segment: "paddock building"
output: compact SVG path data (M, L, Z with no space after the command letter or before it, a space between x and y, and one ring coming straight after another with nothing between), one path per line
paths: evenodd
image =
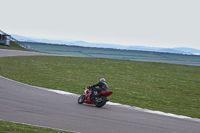
M0 43L1 45L5 45L10 46L10 35L4 34L0 34Z

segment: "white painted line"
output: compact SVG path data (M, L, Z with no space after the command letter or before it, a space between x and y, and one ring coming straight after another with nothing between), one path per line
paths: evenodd
M136 110L138 111L150 113L160 115L172 117L182 119L186 119L191 121L200 122L200 119L198 118L194 118L186 116L173 114L171 113L167 113L159 111L155 111L147 109L145 109L137 107L126 105L121 104L119 103L107 102L107 105L117 106L130 109ZM13 80L0 76L0 77L11 81L14 82L28 86L33 87L47 91L59 94L66 95L74 97L77 97L77 99L80 95L72 93L59 90L55 90L41 87L34 86L26 84Z
M181 119L185 119L193 121L200 122L200 119L196 118L188 117L189 116L178 115L170 113L167 113L159 111L155 111L147 109L145 109L137 107L127 105L123 105L118 103L107 102L107 104L111 105L118 106L125 108L137 110L138 111L150 113L160 115L172 117Z

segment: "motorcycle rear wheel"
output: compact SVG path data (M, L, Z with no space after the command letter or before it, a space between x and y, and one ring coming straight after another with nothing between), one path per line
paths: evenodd
M105 105L107 101L106 97L105 96L101 96L97 99L102 99L99 101L96 100L95 103L96 107L101 107Z
M81 95L78 99L78 103L80 104L84 103L85 97L85 95Z

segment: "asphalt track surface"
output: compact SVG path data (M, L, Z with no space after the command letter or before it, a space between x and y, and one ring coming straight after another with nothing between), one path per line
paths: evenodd
M83 104L81 105L77 103L77 96L63 95L41 89L37 87L27 85L7 79L3 77L0 77L0 118L1 120L18 122L41 126L73 131L85 133L152 133L200 133L200 122L187 119L183 119L153 114L119 106L107 105L101 108L97 108L92 105ZM12 56L35 55L45 55L47 54L30 52L7 50L0 50L0 57L8 56Z

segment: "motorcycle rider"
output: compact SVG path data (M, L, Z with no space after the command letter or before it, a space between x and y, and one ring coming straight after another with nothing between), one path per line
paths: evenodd
M94 90L94 94L96 95L97 95L97 93L95 94L95 91L99 92L104 91L108 91L108 84L107 86L106 81L103 77L102 79L101 77L100 82L98 82L98 83L88 87L91 88L95 89ZM96 87L99 86L99 88L94 88L95 87Z

